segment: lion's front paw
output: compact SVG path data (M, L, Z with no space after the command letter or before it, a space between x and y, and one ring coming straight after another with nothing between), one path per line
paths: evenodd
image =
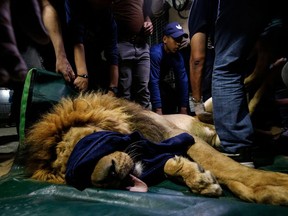
M176 157L173 158L168 160L165 165L164 170L164 172L168 175L172 177L181 178L184 182L191 190L192 192L204 195L213 196L219 196L222 194L222 190L216 179L212 174L210 171L205 171L201 166L196 163L189 160L183 157L174 156Z

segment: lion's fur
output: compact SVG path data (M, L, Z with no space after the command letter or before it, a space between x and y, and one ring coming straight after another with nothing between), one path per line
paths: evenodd
M147 138L153 141L158 142L162 140L176 135L183 132L187 132L194 136L195 142L187 152L190 157L204 168L211 171L220 183L225 185L235 194L242 199L247 201L288 205L288 176L285 174L269 172L257 170L243 166L215 150L215 149L206 143L210 141L215 142L215 132L212 127L205 127L205 125L186 115L173 115L168 117L162 116L147 110L143 110L140 106L128 101L99 93L91 93L89 94L82 94L75 99L71 98L64 99L58 104L47 114L42 117L39 122L33 125L26 137L26 145L28 152L26 165L28 173L33 178L38 180L59 183L65 183L65 178L66 164L70 154L77 142L83 137L95 131L107 130L120 132L124 134L128 134L136 130L140 132ZM202 194L213 194L219 195L221 191L215 180L209 171L204 171L195 165L188 166L186 160L181 159L169 159L165 166L164 172L175 177L180 176L192 191L197 191ZM197 175L196 182L194 176ZM204 185L203 180L206 181Z

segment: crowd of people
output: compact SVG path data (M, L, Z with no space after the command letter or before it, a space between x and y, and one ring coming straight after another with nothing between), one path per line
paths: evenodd
M150 46L147 42L148 37L152 35L154 30L151 18L151 6L156 1L148 0L88 0L84 1L76 0L29 0L25 1L9 0L2 0L0 4L0 85L14 89L14 115L19 115L21 93L26 74L30 67L41 67L48 70L61 73L66 81L74 84L75 88L80 91L103 90L116 97L121 97L136 102L146 109L150 108L159 115L177 113L193 115L192 110L197 117L212 120L221 141L221 151L230 154L239 155L253 147L254 137L253 123L249 114L244 83L244 79L251 66L250 54L261 32L271 19L277 17L283 18L284 27L286 21L280 8L282 1L276 1L275 8L269 8L269 17L266 12L266 1L236 0L193 0L188 21L188 33L185 32L180 24L176 22L168 23L163 30L163 37L161 43ZM190 38L189 71L185 67L185 61L183 55L179 51L183 42L186 38ZM204 102L212 96L213 100L213 115L205 111ZM172 69L176 81L173 86L166 82L165 78ZM189 91L192 95L193 111L189 105ZM281 75L287 79L287 75Z

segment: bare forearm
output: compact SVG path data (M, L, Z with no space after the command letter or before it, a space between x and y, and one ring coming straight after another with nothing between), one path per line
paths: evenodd
M74 45L74 57L77 73L78 74L87 74L87 70L85 56L85 50L84 45L79 43Z
M77 90L78 89L80 91L86 91L88 88L88 73L86 65L85 54L85 52L84 45L80 43L74 45L74 54L75 62L77 73L76 79L74 80L74 84Z
M202 86L201 83L202 79L202 75L203 65L200 65L200 63L196 63L196 65L193 63L191 64L190 62L190 82L192 91L192 95L198 102L201 98L201 90ZM194 62L193 59L189 61L191 62Z
M201 90L202 86L201 86L203 70L204 68L205 59L206 51L206 35L203 33L196 33L191 39L190 43L191 49L189 67L190 65L190 82L192 90L192 95L197 101L201 99Z
M43 9L42 15L43 17L43 21L53 45L55 55L56 59L56 63L55 68L56 72L62 73L62 74L64 78L67 82L73 81L75 79L75 75L73 70L67 58L64 46L64 42L62 37L62 33L60 23L56 9L51 4L48 0L41 0Z
M119 74L118 65L111 65L110 68L110 80L109 87L116 87L118 86L118 82Z
M48 0L42 0L43 12L42 11L43 20L45 27L47 30L53 45L55 52L56 59L62 57L66 57L62 35L62 33L60 23L57 12L53 6L52 6Z

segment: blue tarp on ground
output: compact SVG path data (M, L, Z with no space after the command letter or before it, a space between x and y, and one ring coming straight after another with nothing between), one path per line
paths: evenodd
M220 215L243 215L247 216L252 215L270 216L283 215L288 215L288 207L249 203L240 200L232 195L228 190L224 189L224 195L219 198L211 198L198 195L192 194L187 187L175 184L168 180L150 188L147 193L128 192L128 191L91 188L80 191L70 186L64 185L58 185L40 182L25 178L23 174L23 168L19 166L14 165L9 174L0 178L0 215L30 215L28 216L37 215L86 215L138 215L154 215L211 215L215 216ZM283 157L277 161L283 165ZM270 165L269 169L274 168ZM286 158L286 166L288 159Z

